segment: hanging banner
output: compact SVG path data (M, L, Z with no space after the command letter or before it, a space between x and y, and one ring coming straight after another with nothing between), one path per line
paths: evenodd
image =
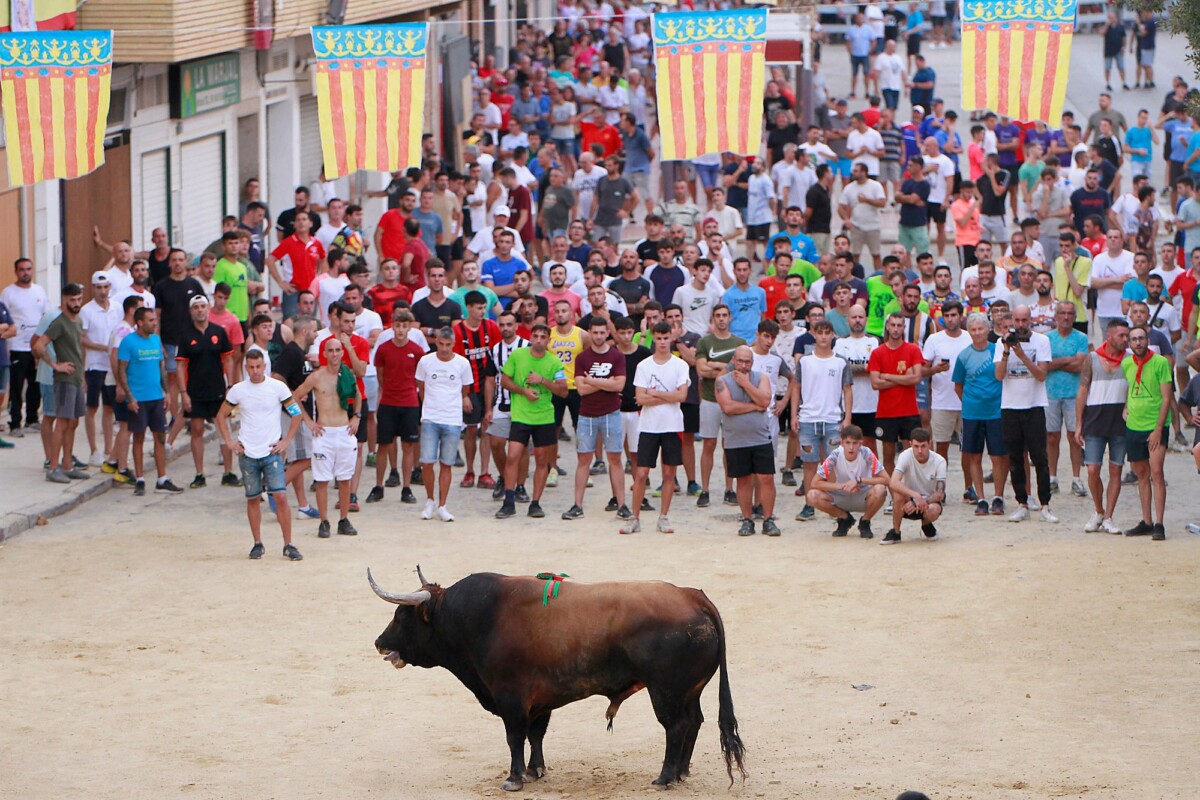
M312 34L316 59L316 84L321 137L326 179L331 180L358 170L396 171L420 164L420 140L423 131L428 27L426 23L386 25L312 27Z
M0 33L0 99L4 113L10 181L14 185L26 185L45 180L81 177L104 163L103 143L109 109L112 59L112 31L86 31L74 32Z
M1018 0L966 0L962 6L962 105L964 110L988 109L1000 115L1023 121L1039 120L1055 127L1060 125L1065 98L1077 0L1049 0L1035 3Z
M36 30L65 30L74 29L76 22L76 0L0 0L0 33L9 32L28 32Z
M762 138L767 10L761 9L731 11L655 13L651 19L656 66L658 116L663 160L679 160L728 151L740 154L757 154Z

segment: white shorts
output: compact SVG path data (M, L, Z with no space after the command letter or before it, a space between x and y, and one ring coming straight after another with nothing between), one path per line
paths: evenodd
M703 439L716 439L720 433L721 425L721 412L719 404L714 401L708 401L702 399L700 403L700 427L698 438Z
M628 452L637 453L639 430L639 412L621 412L622 426L623 430L624 444Z
M931 416L932 440L936 443L950 442L954 433L959 433L961 438L961 411L942 410L932 409Z
M509 414L505 412L494 411L491 423L487 429L487 433L498 440L507 440L509 434L511 429L511 418Z
M312 467L313 479L317 482L328 482L332 480L352 480L357 465L358 455L358 442L343 425L336 428L326 427L321 436L314 436L312 444Z
M367 404L367 411L374 412L378 410L379 404L380 391L377 374L372 376L364 376L363 380L366 396Z

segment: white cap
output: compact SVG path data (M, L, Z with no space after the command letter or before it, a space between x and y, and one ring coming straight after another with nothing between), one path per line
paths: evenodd
M91 283L94 286L107 286L112 284L105 271L95 271L92 276Z
M511 211L507 206L501 205L496 207L493 211L493 216L511 216Z

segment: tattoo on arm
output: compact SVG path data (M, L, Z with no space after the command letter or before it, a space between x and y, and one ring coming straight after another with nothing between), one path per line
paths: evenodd
M946 482L943 480L938 480L935 484L935 494L945 495Z

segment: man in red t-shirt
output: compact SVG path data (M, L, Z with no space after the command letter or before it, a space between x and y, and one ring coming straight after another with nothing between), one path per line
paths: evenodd
M410 477L417 460L417 451L420 435L420 411L416 387L415 374L417 364L426 353L425 349L408 339L408 332L415 324L415 319L409 310L402 308L392 314L391 325L395 337L379 346L374 357L380 389L379 407L376 411L378 451L376 465L376 482L366 499L367 504L377 502L384 498L384 475L389 463L393 465L386 484L393 486L403 482L401 503L417 503L410 486ZM396 438L401 442L401 473L396 470Z
M480 455L481 465L478 483L473 469L478 435L485 436L491 413L494 388L495 369L491 359L491 348L502 339L497 323L485 318L487 311L487 298L482 292L468 291L463 300L468 317L453 324L455 338L454 351L468 359L472 369L473 382L469 396L473 409L464 415L465 433L464 437L466 467L467 471L460 485L464 489L477 485L481 488L494 488L495 481L488 471L490 452L490 440L484 439Z
M1093 259L1107 248L1104 222L1102 218L1098 217L1089 217L1084 220L1081 244L1090 254Z
M399 261L404 253L405 244L408 238L404 228L404 223L410 216L416 205L417 199L410 191L400 198L399 206L384 213L378 222L374 236L375 249L380 258L393 258Z
M506 167L500 171L499 175L501 182L509 192L507 204L511 210L510 223L518 232L523 242L533 242L535 230L532 197L528 188L518 182L515 170L510 167Z
M281 308L284 319L293 318L298 311L298 295L300 290L309 288L317 276L318 267L327 254L324 247L316 238L311 236L312 222L311 215L306 211L297 211L293 219L294 233L282 240L266 259L266 265L271 276L281 291ZM286 258L288 274L286 280L279 267L279 261Z
M407 238L400 262L401 268L400 282L408 288L413 293L427 285L426 278L426 265L430 258L430 252L421 235L419 222L415 218L410 218L405 221L405 231Z
M879 393L877 410L875 414L879 438L883 443L884 468L890 475L894 468L897 440L907 446L912 430L920 426L916 387L922 377L921 368L924 362L921 349L914 344L905 341L905 319L900 313L893 313L885 320L885 336L883 346L875 348L869 357L868 368L871 384Z
M588 151L593 143L599 143L604 149L602 159L620 152L622 145L622 140L618 128L605 122L605 111L598 107L595 111L591 120L581 120L580 127L582 140L581 144L584 151Z
M324 345L329 338L336 336L342 343L344 351L343 363L354 372L361 397L367 398L363 377L370 362L370 345L368 340L354 333L357 314L355 310L339 301L329 312L329 329L319 334L314 346L320 365L324 366L327 362ZM359 511L357 492L361 478L363 447L367 440L368 430L374 416L374 410L365 407L359 410L363 420L358 426L356 433L358 444L357 462L351 488L349 512Z
M372 303L372 310L379 314L384 324L390 326L394 306L399 300L411 305L411 293L409 289L400 283L400 265L395 259L384 259L380 265L381 282L367 291Z

